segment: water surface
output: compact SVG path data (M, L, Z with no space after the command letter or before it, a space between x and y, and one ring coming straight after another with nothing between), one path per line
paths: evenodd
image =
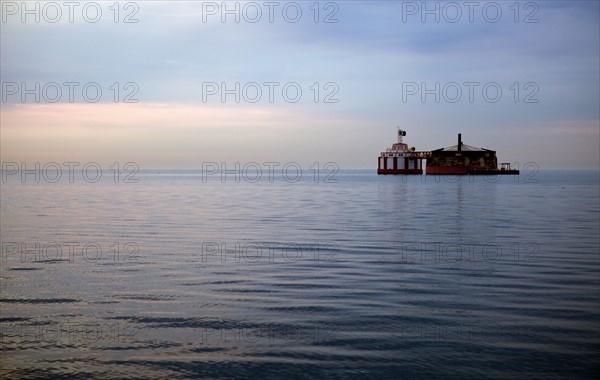
M277 175L271 183L266 177L254 183L215 176L205 182L200 171L142 171L136 175L137 183L115 183L110 175L93 184L85 181L21 182L15 175L2 184L1 209L2 250L0 320L1 377L6 378L42 377L69 378L364 378L591 378L600 368L599 172L524 172L521 176L489 177L379 176L370 171L340 171L332 182L306 175L294 184Z

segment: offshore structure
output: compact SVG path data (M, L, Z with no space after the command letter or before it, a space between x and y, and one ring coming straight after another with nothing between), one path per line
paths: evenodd
M519 169L511 169L510 163L503 163L498 167L496 151L487 149L474 147L463 143L459 132L457 144L446 148L442 148L430 151L416 151L414 147L409 148L403 141L406 131L398 129L398 141L379 155L377 174L423 174L423 160L425 160L426 174L474 175L511 174L515 175L519 174Z
M424 157L422 156L424 152L416 152L414 147L409 149L407 144L403 143L403 137L406 136L406 132L398 128L398 138L397 142L393 144L391 148L387 148L386 151L381 153L378 160L378 174L423 174L423 169L422 162Z

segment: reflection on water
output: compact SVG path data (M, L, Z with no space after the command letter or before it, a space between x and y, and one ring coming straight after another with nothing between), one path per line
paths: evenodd
M309 378L430 377L525 378L537 377L590 378L599 368L599 189L597 173L537 172L535 182L509 176L500 179L378 176L370 172L352 171L337 173L338 183L303 181L221 182L219 178L204 183L199 172L139 172L139 183L97 182L20 183L17 179L2 184L2 244L0 338L2 377L129 378Z

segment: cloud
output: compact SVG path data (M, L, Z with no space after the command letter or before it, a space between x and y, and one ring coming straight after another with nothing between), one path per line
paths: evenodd
M198 130L214 146L255 155L262 149L262 156L288 154L281 148L294 136L293 154L326 159L333 151L351 166L369 167L374 152L387 146L388 131L400 124L414 130L418 146L448 146L442 134L447 133L453 140L458 128L467 132L485 134L492 141L501 141L502 129L517 125L526 133L556 123L586 123L600 118L600 67L598 2L538 2L537 23L514 22L513 3L502 2L502 19L496 23L483 21L479 6L473 23L465 15L458 23L430 21L423 23L420 14L402 20L407 2L335 2L338 8L324 9L325 3L319 3L319 22L334 10L337 23L314 22L314 4L301 2L303 18L295 24L281 18L282 2L272 24L264 14L260 22L221 22L220 14L203 21L202 2L140 2L136 24L114 23L109 3L102 3L106 17L94 25L86 22L34 23L8 22L0 24L2 82L99 82L105 92L101 102L92 106L82 102L81 97L72 104L21 105L21 110L3 102L3 148L9 149L24 142L24 133L15 132L18 125L31 141L42 135L52 139L48 131L71 134L64 138L87 143L103 141L102 154L116 154L100 131L120 134L118 145L130 137L137 152L160 151L172 157L181 155L168 153L185 146L192 153ZM203 102L203 83L261 83L268 82L299 82L304 92L298 105L283 101L233 102L231 97L222 105L217 94L210 103ZM403 102L403 83L412 82L431 86L476 81L481 83L498 82L504 91L502 101L492 104L479 97L477 101L446 102L416 96L409 102ZM109 87L117 82L120 87L129 82L138 84L140 105L114 104ZM336 104L323 104L325 82L337 84ZM536 84L538 103L523 103L529 82ZM338 150L339 135L355 153L351 155ZM237 128L257 131L239 138L232 131ZM519 22L531 12L519 3ZM313 103L313 83L319 83L319 100ZM522 146L513 153L524 157L531 151ZM63 152L75 148L75 143L60 146ZM356 128L351 136L344 132L351 126ZM542 157L550 158L550 152L538 151ZM48 152L42 141L36 148Z
M337 128L352 125L352 121L339 119L335 120L317 115L309 115L300 109L288 108L263 108L255 107L232 109L227 106L205 106L182 104L73 104L31 104L6 107L1 114L2 134L2 160L14 162L32 162L36 160L57 161L73 159L93 161L108 160L122 160L137 161L149 167L194 167L195 163L203 161L308 160L319 157L325 160L336 158L320 152L308 159L303 152L309 144L325 152L331 141L323 136L332 136L331 132L319 130L325 125ZM180 157L182 161L163 161L164 157Z

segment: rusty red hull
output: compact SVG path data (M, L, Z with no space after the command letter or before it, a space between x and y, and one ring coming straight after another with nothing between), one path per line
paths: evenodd
M440 167L432 166L426 166L426 174L431 175L518 175L520 170L512 169L487 168L485 167L466 167L462 166L452 167L453 166L448 167L438 166Z
M381 169L381 168L377 170L377 174L400 174L413 175L417 174L418 175L422 175L424 170L420 169Z

